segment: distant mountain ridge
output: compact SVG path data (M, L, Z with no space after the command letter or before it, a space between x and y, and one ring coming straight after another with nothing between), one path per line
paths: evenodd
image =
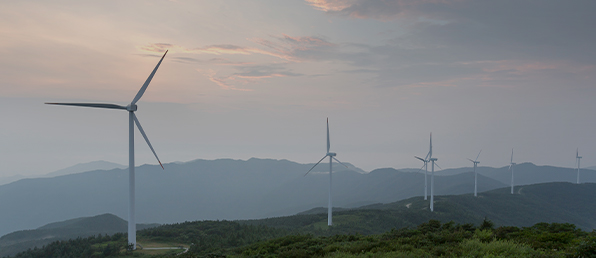
M85 163L81 163L62 169L46 174L42 177L51 177L60 176L79 173L97 170L105 170L120 169L124 169L128 167L128 166L106 161L100 160L98 161L94 161Z
M62 169L43 175L26 176L22 175L15 175L3 177L0 177L0 185L11 183L22 179L29 178L33 178L52 177L73 174L91 171L96 170L109 170L117 168L120 169L127 168L127 166L122 165L115 163L99 160L101 161L94 161L85 163L81 163Z
M178 164L165 164L165 171L154 165L143 165L137 168L136 181L136 192L137 222L172 223L183 221L227 219L253 219L289 215L315 207L326 205L328 179L327 166L318 166L307 176L303 176L314 164L301 164L285 160L258 159L254 158L247 160L220 159L216 160L199 160ZM49 178L26 179L0 186L0 231L0 235L19 230L36 228L51 222L64 220L75 217L85 217L97 214L109 213L126 218L128 209L128 171L124 169L92 171ZM391 169L376 170L365 174L338 168L334 175L334 204L340 207L352 207L381 202L390 202L423 194L424 175L420 173L406 173ZM473 176L458 175L450 177L436 177L436 193L441 194L455 194L473 191ZM481 176L479 189L488 190L503 187L503 183Z
M575 183L577 176L577 169L571 168L565 168L550 166L540 166L530 163L521 163L514 166L514 176L516 185L524 185L553 182L566 182ZM478 174L486 176L497 180L505 184L510 184L511 180L511 172L508 166L497 168L479 166L477 169ZM580 183L596 183L596 171L588 168L580 168ZM466 172L470 172L474 169L470 167L463 168L447 169L436 172L437 174L444 175L454 175Z
M327 206L328 184L327 166L317 166L309 175L303 176L313 164L300 164L293 161L252 158L248 160L221 159L215 160L195 160L190 162L165 164L165 171L154 165L143 165L137 168L137 222L173 223L183 221L228 219L227 220L264 218L290 215L316 207ZM36 228L51 222L64 220L75 217L85 217L106 213L110 213L120 217L127 217L128 171L124 169L91 171L49 178L26 179L0 186L0 235L19 230ZM388 203L423 195L424 173L404 172L390 168L377 169L365 174L347 170L340 170L338 166L333 178L333 199L335 207L352 208L377 203ZM472 171L447 175L449 170L435 172L435 194L440 195L465 194L474 191ZM516 185L523 184L543 175L575 175L571 169L542 166L524 163L516 166ZM480 172L478 188L481 192L508 186L510 175L505 168L486 168L486 173ZM596 172L582 171L582 181L587 180Z

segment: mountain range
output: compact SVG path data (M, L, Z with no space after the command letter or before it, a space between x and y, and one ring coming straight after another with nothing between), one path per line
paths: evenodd
M8 176L0 177L0 185L6 184L20 180L26 178L51 177L78 173L96 170L109 170L117 168L123 169L128 167L126 166L115 163L99 160L101 161L94 161L85 163L81 163L62 169L42 175L34 176L25 176L20 174Z
M225 219L230 220L286 216L327 204L328 175L326 166L318 166L307 176L303 176L313 164L301 164L285 160L258 159L253 158L245 161L228 159L208 160L195 160L190 162L165 164L165 171L154 165L144 165L137 168L137 221L143 223L174 223L184 221ZM127 218L128 174L127 168L126 169L98 170L47 178L23 179L0 187L0 236L18 230L33 229L52 222L109 213L123 218ZM350 170L334 167L333 194L335 207L352 208L377 203L388 203L423 195L424 173L398 171L391 168L376 169L367 174L349 164ZM465 168L456 173L448 170L436 172L435 181L435 195L447 195L471 193L474 187L473 174ZM568 181L567 174L572 173L572 169L541 166L526 163L517 166L515 172L521 183L542 180L541 176L548 175L548 181ZM507 168L492 169L482 167L487 173L479 173L479 192L506 187ZM596 180L588 171L582 170L584 180Z

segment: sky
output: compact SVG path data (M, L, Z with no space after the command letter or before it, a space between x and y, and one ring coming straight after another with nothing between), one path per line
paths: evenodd
M577 148L584 166L596 166L596 121L592 113L596 108L596 61L595 0L512 0L490 1L460 0L224 0L215 1L199 0L15 1L9 0L0 3L0 176L43 174L80 163L100 160L128 164L128 117L125 111L44 105L43 102L94 102L124 105L130 103L165 51L169 51L139 104L136 114L162 162L228 158L238 159L261 158L285 159L302 163L315 163L325 154L326 121L329 117L332 150L339 159L368 171L383 167L411 168L423 165L413 157L427 155L430 132L433 136L433 154L442 168L464 167L481 151L480 166L507 167L514 148L514 161L573 168ZM136 164L158 164L136 130Z

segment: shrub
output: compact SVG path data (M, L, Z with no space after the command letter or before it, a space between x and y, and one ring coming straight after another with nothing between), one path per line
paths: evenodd
M477 229L476 228L473 238L476 239L477 239L484 243L485 243L489 242L493 240L493 234L492 230L488 229L483 230Z

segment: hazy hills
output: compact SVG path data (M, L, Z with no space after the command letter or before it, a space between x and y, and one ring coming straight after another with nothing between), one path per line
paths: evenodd
M144 165L137 168L137 221L141 223L167 223L211 219L254 219L290 215L316 207L325 207L327 203L328 174L324 172L328 166L318 166L307 177L303 175L313 164L301 164L285 160L253 159L244 161L227 159L211 160L195 160L190 162L166 164L164 171L158 166ZM52 222L107 213L111 213L123 218L127 217L128 169L113 169L92 171L48 178L26 179L0 186L0 236L18 230L33 229ZM424 173L403 172L389 168L379 169L366 173L355 172L360 170L350 165L352 171L338 166L334 167L333 194L335 207L351 208L376 203L387 203L423 195ZM523 163L515 167L516 185L548 181L573 181L576 173L573 169L534 165L530 163ZM470 168L436 171L434 192L438 195L464 194L473 192L473 175ZM479 192L486 191L507 186L510 179L510 173L506 167L500 168L479 167ZM596 182L596 170L582 170L582 181Z
M81 163L62 169L49 173L42 177L52 177L73 174L96 170L126 169L128 166L123 165L111 162L101 160L99 161L94 161L85 163Z
M590 231L596 227L596 219L592 216L596 211L596 184L592 183L581 184L561 183L544 183L532 185L522 186L512 195L507 187L480 193L477 198L470 194L458 195L444 195L435 197L435 211L430 213L428 202L421 197L415 197L395 202L384 204L375 204L352 209L335 209L333 219L334 225L332 230L336 233L349 233L376 234L388 231L393 228L414 227L431 219L439 220L443 222L453 221L460 224L469 223L478 225L486 218L492 220L496 226L511 226L526 227L542 222L572 223L585 230ZM327 221L326 208L318 207L293 216L244 221L243 223L263 225L307 232L317 229L325 229Z
M391 202L424 194L424 174L403 172L390 168L372 170L369 174L358 174L350 171L346 171L333 175L333 201L334 207L352 208L379 202L384 203ZM275 208L276 214L267 214L273 216L294 214L316 206L327 206L328 182L328 174L324 173L316 176L297 178L279 186L268 194L264 196L260 205ZM435 176L435 194L458 194L474 192L474 178L472 172L450 176ZM505 185L493 179L479 175L479 191L484 191L504 187ZM430 193L430 174L429 172L428 185Z
M127 222L124 220L112 214L104 214L96 216L80 218L59 222L51 223L33 230L17 231L0 237L0 257L12 255L36 246L39 247L58 240L65 240L80 237L84 237L101 234L106 234L111 235L120 232L127 232ZM159 224L138 224L136 229L141 230L146 228L159 226Z
M0 177L0 185L6 184L20 180L26 178L49 177L53 177L58 176L72 174L96 170L109 170L117 168L123 169L128 167L126 166L115 163L99 160L101 161L94 161L85 163L81 163L62 169L44 175L36 176L31 176L15 175L3 177Z
M553 182L568 182L575 183L577 176L577 169L548 166L540 166L530 163L523 163L515 165L514 169L515 185L523 185ZM510 186L511 178L511 171L509 170L509 166L499 168L485 167L478 167L477 170L478 174L492 178ZM589 182L593 183L596 182L596 171L591 169L583 168L580 171L580 182L584 183ZM447 169L437 172L439 175L452 175L472 171L474 168L456 168L454 169Z
M243 224L261 225L288 230L288 233L307 233L317 235L329 235L350 233L371 234L379 234L395 228L414 227L431 219L439 220L443 222L453 221L460 224L470 223L478 225L486 218L492 220L496 226L511 226L526 227L542 222L572 223L585 230L589 231L596 227L596 219L590 215L596 213L596 206L592 205L596 200L596 184L592 183L581 184L561 183L545 183L518 187L515 195L510 195L508 187L493 190L480 193L478 197L474 197L470 194L456 195L440 195L435 197L435 212L429 212L428 203L421 197L414 197L391 203L370 205L349 209L334 208L334 225L331 229L326 226L326 209L322 207L312 209L292 216L239 221ZM34 230L20 231L9 234L0 238L0 256L22 250L35 245L39 246L56 240L101 233L108 234L126 231L126 222L110 213L99 216L75 219L57 223L52 223ZM190 223L184 231L194 230ZM175 227L181 227L188 224L182 223ZM151 225L139 225L140 229ZM161 228L152 229L153 234Z
M252 159L247 161L226 159L214 160L199 160L176 164L166 164L164 171L158 166L144 165L137 168L137 221L141 223L172 223L186 221L212 219L249 219L288 215L327 204L328 173L318 173L325 170L327 166L319 166L304 178L304 174L313 164L300 164L285 160ZM49 178L26 179L0 186L0 235L19 230L36 228L51 222L106 213L111 213L123 218L127 217L128 173L126 169L100 170ZM345 170L334 173L334 205L338 207L355 207L367 204L393 201L423 194L424 174L402 172L392 169L381 169L365 174ZM436 194L459 194L473 191L473 175L436 176ZM479 177L479 187L480 191L504 187L502 183L486 177Z

